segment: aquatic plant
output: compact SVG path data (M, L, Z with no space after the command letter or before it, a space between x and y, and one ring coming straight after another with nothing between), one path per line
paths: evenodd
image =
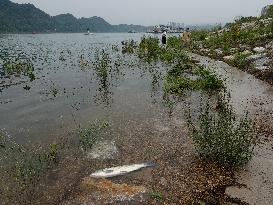
M4 62L3 66L4 70L4 74L7 75L13 75L17 74L27 76L29 77L31 81L35 80L34 67L31 61L29 60L8 60Z
M123 41L122 44L122 53L125 54L125 53L128 54L133 54L136 48L137 48L137 45L136 40L135 42L132 38L131 40Z
M29 200L32 196L35 190L39 186L39 181L44 177L48 169L50 169L57 165L60 148L56 143L50 145L49 148L44 148L40 146L18 145L7 133L0 132L0 181L5 182L0 184L1 202L9 204L17 201L23 202L24 200L29 202Z
M217 101L216 109L208 99L201 111L198 122L195 122L189 112L188 123L197 153L202 157L206 159L215 161L218 163L235 167L246 164L250 160L253 155L253 150L256 143L256 139L253 128L253 124L249 118L247 113L241 118L237 116L229 102L229 96L225 93L219 93Z
M188 63L180 67L176 67L168 71L167 75L165 79L164 88L165 92L175 94L183 94L185 90L219 90L223 88L224 88L223 80L222 80L215 75L217 74L212 73L212 72L201 67L196 66ZM189 72L188 74L186 73Z
M149 63L154 60L154 61L158 60L159 55L161 52L161 50L159 44L159 39L154 37L148 36L149 37L143 36L140 43L138 47L138 54L139 58L144 60Z
M92 148L92 147L95 143L96 142L104 136L105 132L107 127L109 127L109 123L104 121L100 121L96 120L97 121L92 122L88 127L80 130L79 135L80 145L83 150L86 151Z

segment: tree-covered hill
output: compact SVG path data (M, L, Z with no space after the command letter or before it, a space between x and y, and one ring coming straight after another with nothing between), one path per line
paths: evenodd
M14 3L9 0L0 0L0 33L17 33L40 32L85 32L89 28L91 32L127 32L133 30L140 32L147 31L147 27L136 25L112 25L105 21L103 18L95 16L90 18L77 18L70 14L61 14L53 17L42 11L31 4L20 4Z

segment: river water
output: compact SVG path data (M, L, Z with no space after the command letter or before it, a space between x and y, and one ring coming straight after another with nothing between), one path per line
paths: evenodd
M167 114L168 110L164 107L161 83L166 69L162 66L157 64L151 65L142 65L135 56L121 54L121 41L132 39L139 41L143 34L114 34L110 33L86 36L82 34L55 34L21 35L1 35L0 40L0 129L4 130L19 142L52 140L60 136L64 136L79 127L87 126L89 122L98 119L106 120L118 127L131 120L141 123L146 119L162 119L162 113ZM32 82L27 76L19 75L8 75L4 72L3 63L10 61L26 60L32 62L36 79ZM101 76L96 72L95 65L101 58L103 52L107 53L109 60L106 77Z

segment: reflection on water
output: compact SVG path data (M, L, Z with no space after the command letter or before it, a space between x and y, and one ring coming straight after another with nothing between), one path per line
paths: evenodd
M163 97L162 83L167 67L158 63L147 65L132 54L122 54L121 42L129 39L140 40L142 34L97 34L93 36L85 36L81 34L52 34L50 35L6 35L0 38L1 47L0 52L0 91L0 109L1 115L0 128L8 130L18 141L33 140L45 140L62 135L78 127L78 124L85 124L97 118L106 118L112 121L120 117L125 121L132 119L141 121L145 118L155 116L159 111L164 112L161 106ZM14 72L6 73L3 66L6 61L26 59L32 63L36 80L32 81L25 76Z

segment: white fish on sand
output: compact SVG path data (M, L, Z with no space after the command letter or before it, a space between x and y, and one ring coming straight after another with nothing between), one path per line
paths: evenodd
M142 169L142 168L151 167L155 166L155 163L151 162L147 162L147 163L136 164L130 165L119 166L110 168L108 168L101 170L95 172L90 175L90 177L95 178L109 178L122 175L128 174L128 173Z

